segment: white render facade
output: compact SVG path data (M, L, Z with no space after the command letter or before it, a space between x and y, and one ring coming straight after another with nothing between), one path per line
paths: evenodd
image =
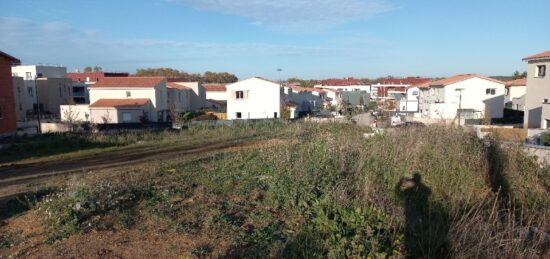
M419 111L419 105L420 89L417 87L408 87L406 91L406 95L399 101L399 105L398 110L402 112L413 113L415 113Z
M456 118L459 107L464 111L470 110L472 115L469 119L481 119L485 117L491 119L503 117L504 101L504 95L505 89L504 84L478 77L473 77L459 82L449 84L444 86L432 85L428 88L421 91L419 108L422 116L432 119L441 119L448 120Z
M154 87L123 87L125 88L117 87L89 87L90 99L91 105L101 99L150 99L152 106L149 116L149 120L153 122L158 122L165 121L168 111L168 101L166 84L165 81Z
M526 85L515 85L511 86L506 86L505 103L505 107L513 110L524 111L525 103L525 97L527 89Z
M230 84L226 86L228 99L227 100L227 120L250 119L264 119L281 118L281 109L283 102L281 85L259 78L254 77L249 79Z
M228 98L227 93L226 91L206 91L206 99L208 100L212 100L227 101Z

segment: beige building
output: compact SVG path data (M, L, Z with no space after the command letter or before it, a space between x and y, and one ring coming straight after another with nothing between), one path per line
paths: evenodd
M165 122L169 112L166 79L162 77L107 77L93 85L89 87L90 103L90 118L95 123L101 123L105 122L110 123L133 122ZM148 102L143 100L149 100ZM107 118L107 120L102 119Z
M536 128L543 128L545 129L550 128L550 77L547 72L547 70L550 66L550 51L541 53L524 58L523 60L528 62L527 79L527 86L525 104L524 127L533 129Z
M520 111L524 111L525 101L526 88L526 84L527 78L522 78L516 80L505 82L505 108Z
M19 85L21 91L16 93L16 97L20 99L17 102L21 105L22 111L17 114L20 115L25 114L24 117L18 117L19 122L27 120L26 115L36 114L39 106L42 114L48 114L59 115L60 111L59 106L72 103L72 86L71 81L67 76L66 68L61 66L41 65L20 65L12 67L12 76L23 80L23 85Z
M64 105L72 103L72 86L70 78L38 78L36 81L36 85L38 94L37 97L40 108L44 113L49 114L60 115L60 105Z
M167 83L168 103L168 107L172 113L181 113L191 111L191 97L194 93L192 89L186 86L172 82Z
M150 121L150 115L154 113L154 108L150 99L135 98L137 99L100 99L89 106L90 114L90 119L91 123L104 124L135 123L146 122Z

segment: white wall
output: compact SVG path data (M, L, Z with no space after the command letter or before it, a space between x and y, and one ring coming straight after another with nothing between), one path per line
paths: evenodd
M237 111L242 114L242 119L259 119L274 118L275 113L277 113L277 117L281 118L281 89L279 85L259 78L252 78L232 84L226 86L228 98L227 103L227 114L229 120L235 120ZM236 99L236 91L245 91L245 99Z
M66 122L64 121L68 121L71 117L74 121L79 122L83 122L90 121L90 110L88 104L83 104L85 105L61 105L60 108L61 121Z
M167 89L165 84L161 84L153 88L109 88L103 87L99 88L89 87L90 99L90 103L92 104L101 99L150 99L153 106L153 108L151 111L149 119L154 122L159 121L158 112L165 111L164 117L166 116L168 109L168 102ZM126 92L129 91L131 95L130 97L127 97Z
M225 101L228 99L227 92L225 91L206 91L206 99L216 100Z
M487 113L489 118L503 118L505 86L502 84L476 77L442 87L432 87L428 90L423 90L420 107L424 116L428 116L435 119L452 119L456 116L456 112L459 106L463 109L471 109L479 111L483 114ZM495 89L495 95L489 95L486 94L486 89ZM460 105L460 92L455 90L462 89L462 100Z
M406 90L406 96L400 100L398 110L404 112L415 112L419 111L419 107L420 89L417 87L411 87Z
M470 79L446 86L445 89L445 103L453 104L451 106L458 106L460 96L456 90L457 89L463 88L462 95L462 101L461 105L462 109L472 109L480 111L484 114L487 113L488 118L502 118L503 116L505 88L503 84L475 77ZM495 89L495 95L486 95L486 89Z
M42 74L42 77L55 78L67 78L67 71L66 67L55 66L39 65L23 65L17 66L12 67L12 73L18 74L15 76L23 77L24 80L34 80L37 74ZM31 77L27 79L27 72L31 72Z

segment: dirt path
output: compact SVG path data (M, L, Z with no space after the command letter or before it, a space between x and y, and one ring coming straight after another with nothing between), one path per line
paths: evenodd
M245 141L239 140L205 145L200 147L181 147L162 149L153 149L130 152L113 156L105 155L88 158L80 158L76 160L39 163L4 167L0 169L0 198L14 195L22 191L10 190L10 187L25 185L32 186L51 177L76 173L86 173L95 170L141 164L146 162L170 159L177 157L207 153L212 152L258 146L269 145L275 143L273 140L249 140Z

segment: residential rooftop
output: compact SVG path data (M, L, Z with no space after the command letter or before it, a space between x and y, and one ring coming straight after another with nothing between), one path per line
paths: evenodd
M106 77L102 80L98 81L95 85L91 86L91 88L153 88L157 86L167 79L163 77Z
M550 57L550 50L548 51L547 51L533 55L523 58L523 61L527 61L543 59L549 59Z
M141 107L145 105L149 102L150 102L150 99L99 99L99 100L95 102L88 107L93 108L108 108L112 107L116 108L131 107Z

